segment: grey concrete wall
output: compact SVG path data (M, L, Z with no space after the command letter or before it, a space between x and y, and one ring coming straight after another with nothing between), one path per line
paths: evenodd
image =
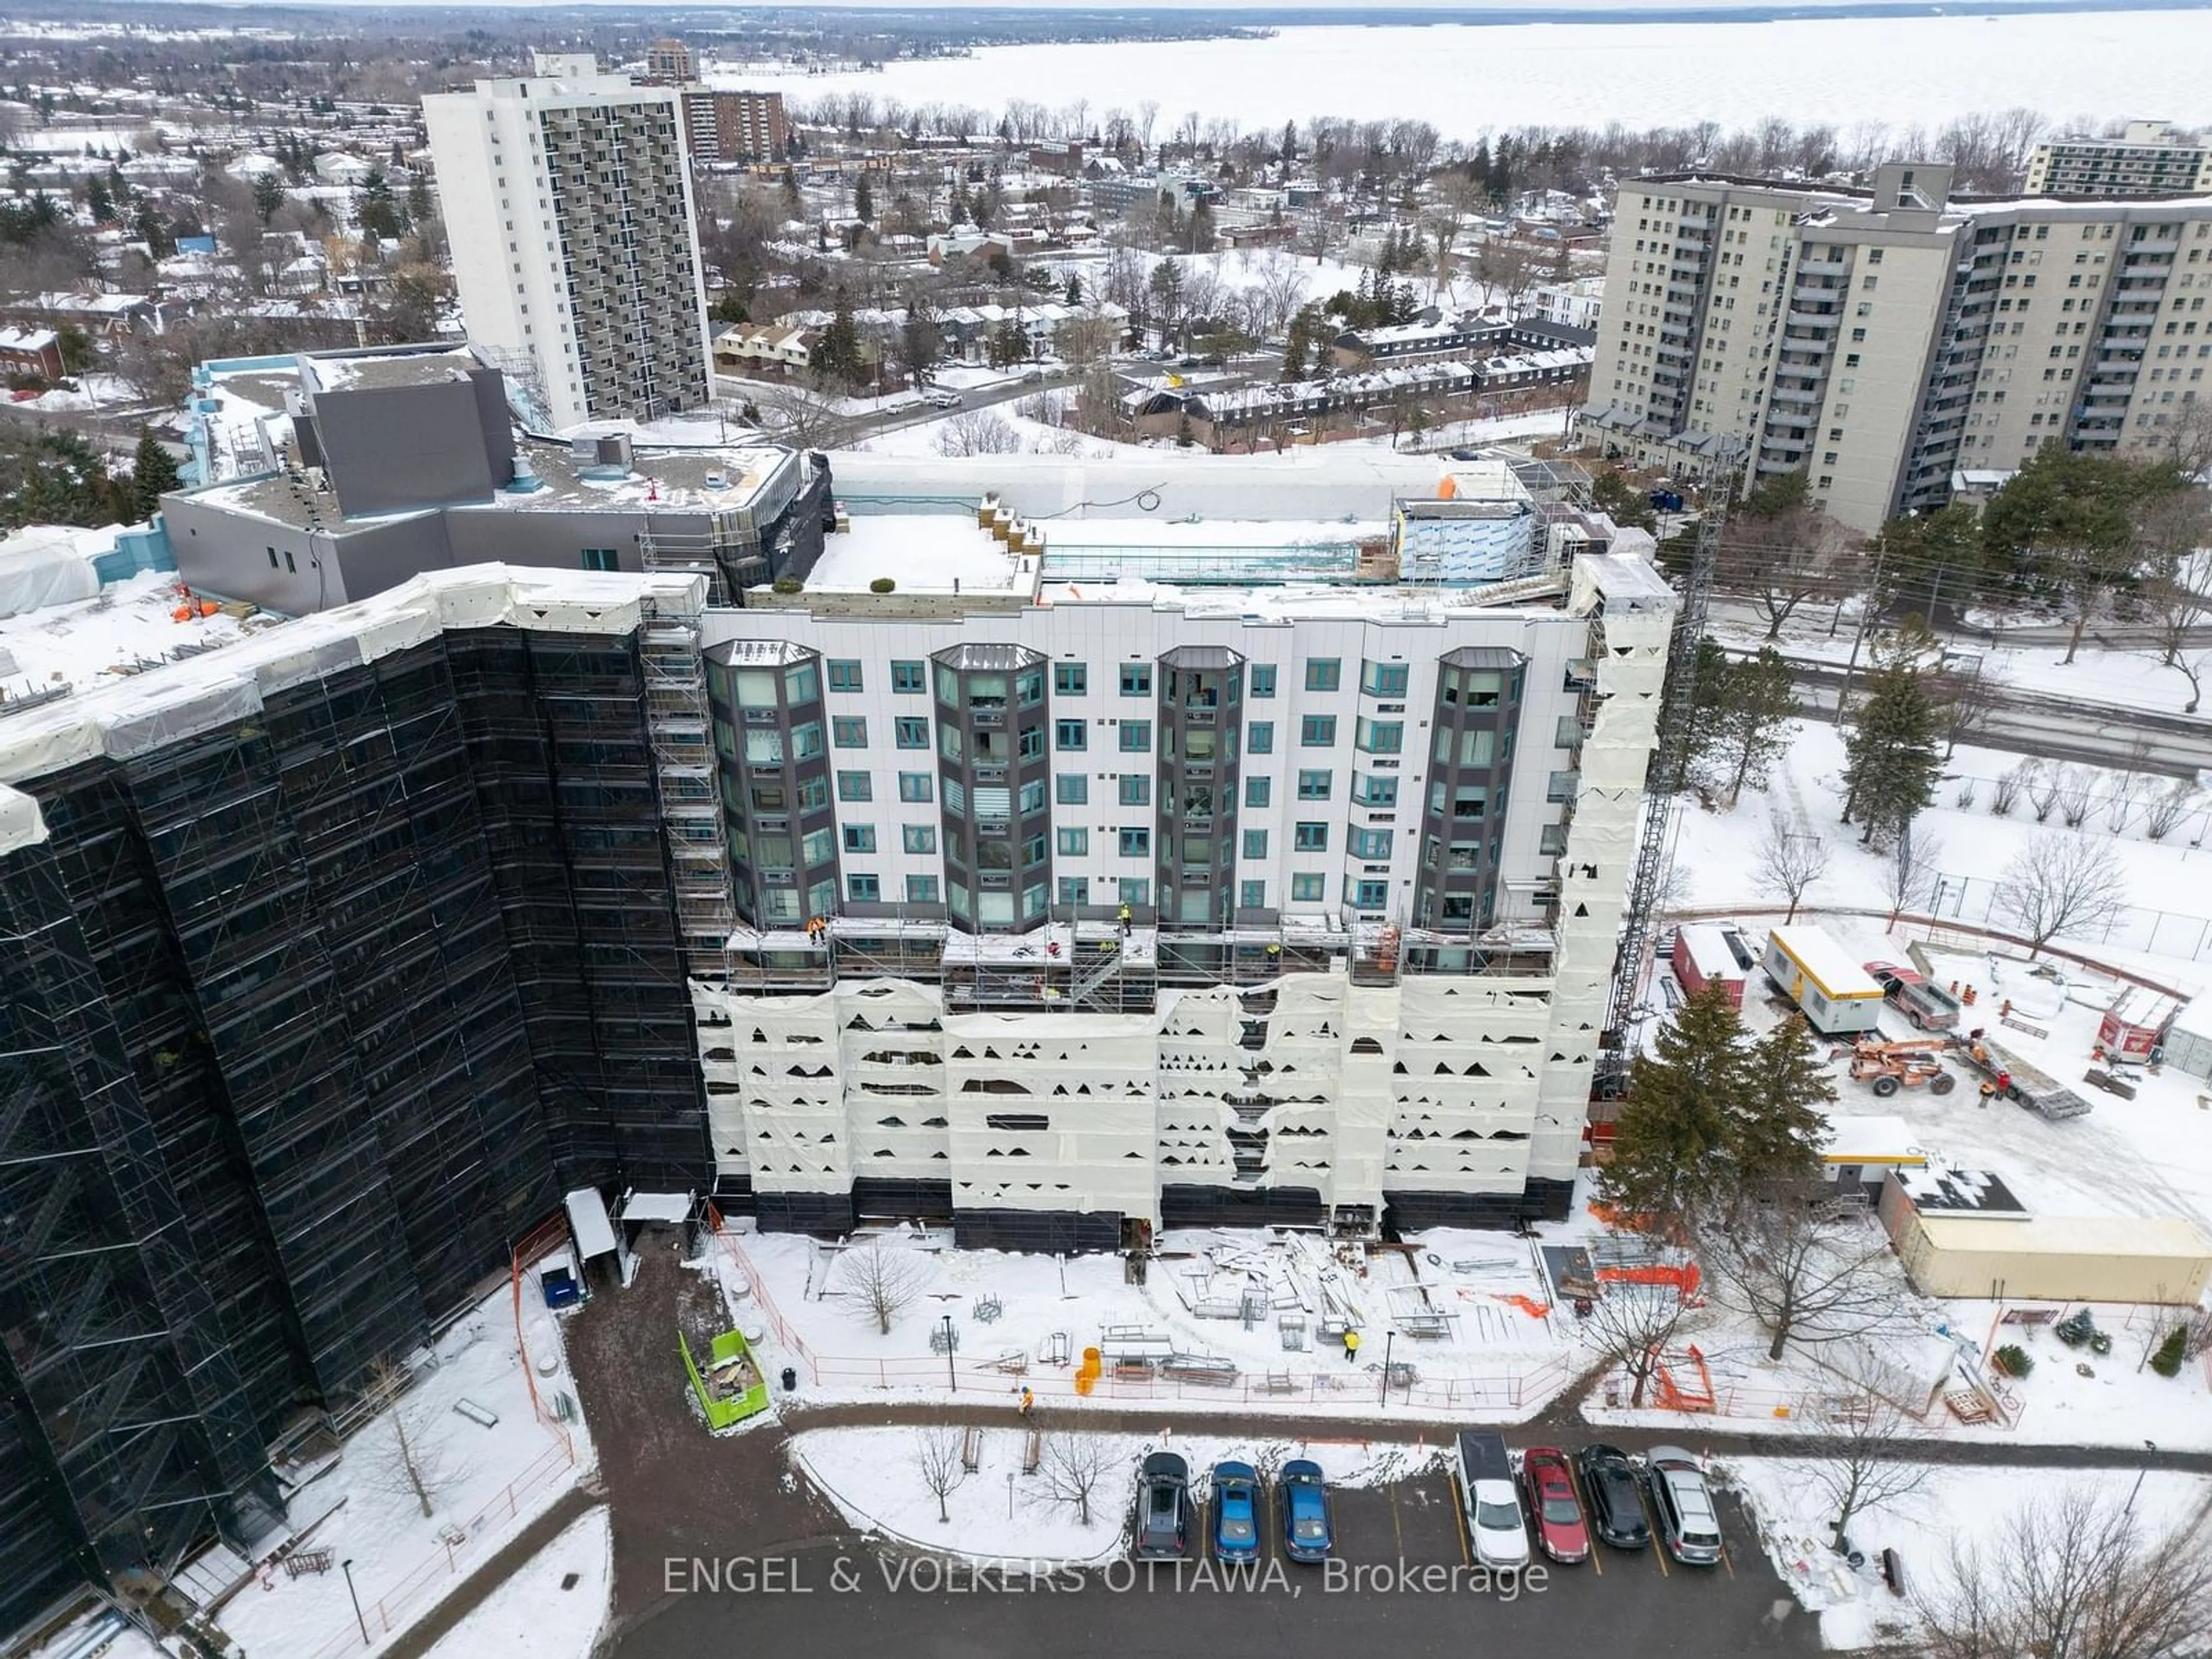
M447 515L432 511L349 530L334 539L349 597L361 599L398 585L427 570L445 568L457 562L452 558L447 534Z
M248 514L214 509L196 502L188 492L165 495L161 507L181 579L196 592L222 599L249 601L282 614L298 615L343 603L350 597L335 561L325 562L318 539L306 531Z
M511 472L511 440L497 477L477 387L469 379L418 385L326 392L315 396L314 410L325 464L343 512L349 517L450 503L482 502Z

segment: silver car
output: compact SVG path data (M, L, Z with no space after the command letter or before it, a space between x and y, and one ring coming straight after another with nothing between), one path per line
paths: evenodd
M1722 1561L1723 1542L1719 1521L1699 1462L1685 1449L1657 1445L1646 1457L1646 1480L1662 1544L1676 1561L1685 1565L1711 1565Z

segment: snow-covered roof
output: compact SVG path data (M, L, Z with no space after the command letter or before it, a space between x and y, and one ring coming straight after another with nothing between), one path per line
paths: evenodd
M1881 1164L1917 1167L1925 1166L1928 1156L1919 1145L1920 1135L1903 1117L1881 1114L1850 1115L1826 1110L1826 1128L1822 1139L1823 1158L1831 1164Z
M26 352L42 352L58 343L58 335L52 330L7 327L0 327L0 350L12 350Z

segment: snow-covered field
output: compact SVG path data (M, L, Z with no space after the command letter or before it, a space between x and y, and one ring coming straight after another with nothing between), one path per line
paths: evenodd
M1855 1571L1828 1547L1833 1512L1817 1481L1808 1480L1805 1464L1788 1459L1735 1458L1717 1463L1717 1475L1741 1492L1759 1520L1761 1546L1801 1603L1819 1615L1823 1644L1831 1649L1863 1649L1909 1638L1921 1627L1911 1595L1915 1589L1947 1583L1953 1545L1980 1540L1985 1548L2002 1542L2006 1520L2028 1504L2049 1504L2071 1492L2116 1502L2132 1495L2136 1521L2147 1538L2201 1523L2212 1482L2200 1476L2149 1473L2132 1492L2137 1473L2124 1462L2102 1471L2033 1471L1936 1466L1923 1488L1853 1519L1850 1537L1867 1565ZM1897 1549L1904 1565L1908 1596L1899 1599L1882 1583L1878 1565L1884 1548Z
M424 1371L398 1407L434 1495L433 1513L426 1518L400 1468L389 1414L356 1433L335 1462L293 1496L289 1514L295 1528L313 1528L297 1547L331 1549L333 1561L348 1560L370 1635L378 1646L428 1610L508 1534L556 1501L592 1465L592 1447L580 1419L558 1436L532 1413L529 1376L516 1342L511 1291L503 1284L436 1345L437 1367ZM291 1577L272 1566L222 1608L218 1624L245 1652L313 1659L361 1644L345 1577L335 1566L328 1572ZM556 1326L540 1316L527 1327L532 1357L556 1366L536 1378L541 1397L576 1394L562 1358ZM483 1427L455 1409L464 1401L496 1416L495 1425Z
M430 1659L589 1659L607 1612L611 1589L611 1521L609 1510L601 1505L569 1526L468 1614L430 1650Z
M996 113L1014 95L1058 106L1080 95L1095 119L1109 109L1156 105L1165 125L1188 110L1268 130L1322 114L1360 119L1426 119L1449 138L1516 126L1674 126L1698 118L1744 129L1772 114L1848 131L1866 123L1932 128L1962 112L2027 106L2063 122L2084 113L2112 118L2148 109L2187 125L2212 116L2212 88L2197 68L2212 56L2212 10L1808 19L1759 22L1560 23L1286 28L1267 40L1021 46L979 49L971 57L894 62L878 72L811 76L787 94L808 100L854 89L882 100L970 106Z
M1182 1455L1189 1466L1194 1498L1206 1498L1213 1465L1230 1459L1252 1463L1263 1480L1291 1457L1317 1461L1331 1486L1371 1486L1417 1474L1443 1455L1442 1444L1429 1449L1395 1444L1287 1439L1261 1443L1165 1431L1152 1437L1084 1436L1109 1459L1092 1489L1087 1527L1071 1498L1056 1496L1046 1475L1024 1473L1026 1425L1011 1423L1006 1429L980 1431L978 1468L971 1474L956 1466L941 1522L939 1498L924 1480L919 1454L925 1430L902 1427L811 1431L794 1436L789 1449L794 1463L856 1528L965 1559L1084 1564L1116 1555L1123 1550L1135 1474L1143 1455L1163 1449Z
M1164 1234L1146 1284L1126 1284L1118 1255L1055 1256L953 1249L945 1236L907 1231L885 1237L884 1247L911 1257L910 1284L888 1335L881 1334L837 1253L794 1234L726 1236L726 1279L741 1322L767 1341L766 1370L796 1362L809 1398L872 1399L887 1390L1002 1398L1010 1410L1024 1383L1048 1405L1170 1400L1184 1409L1328 1411L1356 1417L1382 1409L1382 1363L1413 1369L1411 1389L1394 1383L1388 1409L1436 1415L1527 1416L1549 1400L1575 1369L1571 1330L1549 1309L1547 1284L1528 1243L1507 1234L1439 1231L1408 1239L1408 1251L1375 1250L1362 1267L1335 1262L1316 1235L1194 1231ZM1152 1339L1127 1350L1217 1363L1224 1371L1218 1382L1115 1375L1115 1332L1127 1330ZM1323 1319L1344 1319L1363 1336L1355 1364L1321 1330ZM1104 1374L1080 1397L1073 1379L1087 1347L1104 1350ZM951 1366L931 1340L950 1318L958 1349ZM1249 1322L1240 1316L1248 1289L1258 1298Z

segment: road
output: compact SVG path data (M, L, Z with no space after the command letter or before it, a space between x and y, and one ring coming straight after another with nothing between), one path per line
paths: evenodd
M58 428L76 431L108 453L127 454L135 449L141 424L153 424L161 430L160 411L130 411L118 412L68 410L42 410L26 404L0 399L0 413L20 426ZM163 446L176 460L188 459L190 452L180 443L164 438Z
M2123 765L2161 775L2193 779L2200 770L2212 769L2212 723L2197 717L2143 711L2116 705L2081 702L2007 687L1992 702L1967 742L2056 760L2108 766ZM1834 664L1790 659L1806 714L1832 722L1845 671ZM1866 674L1863 665L1855 680L1855 694L1864 687Z

